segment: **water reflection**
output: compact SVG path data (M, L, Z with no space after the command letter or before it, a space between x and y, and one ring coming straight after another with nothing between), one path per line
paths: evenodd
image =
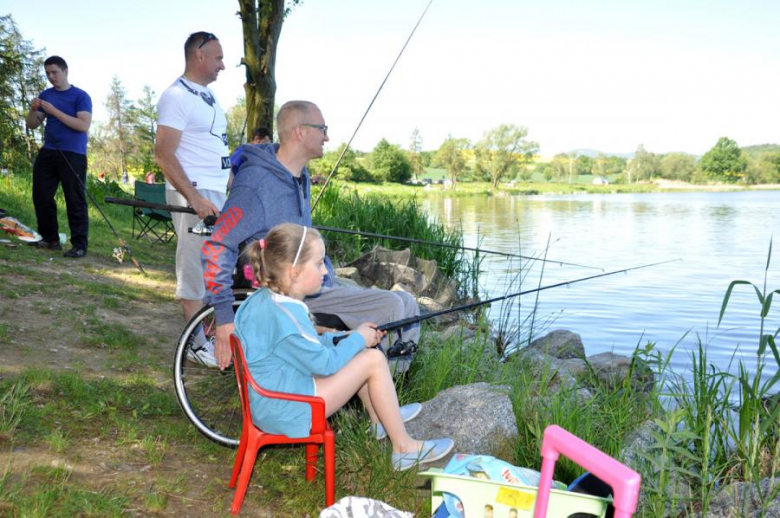
M773 232L780 192L748 192L740 193L675 193L507 197L433 198L422 201L424 211L450 228L462 227L466 245L513 253L542 256L549 236L552 244L546 255L552 259L601 267L609 271L675 258L683 261L573 285L567 289L554 289L540 293L540 312L544 315L558 315L553 328L568 328L582 335L588 355L610 350L628 355L639 342L654 341L661 350L669 351L688 333L673 354L672 367L685 373L698 336L707 344L710 360L725 368L732 360L745 359L747 368L754 369L759 326L757 297L750 288L736 289L720 329L714 329L724 294L730 280L743 279L762 285L769 242ZM486 259L482 285L488 297L506 294L509 275L518 267L501 257L491 256ZM594 271L547 264L542 280L544 285L592 275ZM780 288L780 258L776 253L767 281L770 289ZM538 285L541 265L536 262L524 282L530 287ZM769 315L769 328L777 329L780 324L779 300ZM526 300L516 314L520 321L534 300ZM763 373L768 380L777 370L770 357L771 367Z

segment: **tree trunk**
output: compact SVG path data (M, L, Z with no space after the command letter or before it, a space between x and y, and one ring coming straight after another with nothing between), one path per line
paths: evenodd
M244 57L241 62L246 68L245 94L247 114L246 135L250 135L255 128L265 125L273 134L274 120L274 105L276 88L275 75L275 63L278 39L280 35L285 12L285 0L238 0L242 24L244 45Z

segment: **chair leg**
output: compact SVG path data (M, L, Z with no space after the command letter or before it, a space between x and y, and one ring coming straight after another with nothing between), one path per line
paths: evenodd
M259 448L258 444L252 444L247 446L241 468L236 490L230 512L234 515L239 514L252 475Z
M306 481L313 481L316 477L316 469L318 453L318 444L306 444Z
M247 440L246 436L247 436L246 430L242 430L242 434L240 438L233 469L229 485L230 488L234 488L238 479L242 465L243 465L246 448Z
M324 463L326 494L326 507L333 505L335 500L335 439L332 430L326 431L323 447L324 449Z

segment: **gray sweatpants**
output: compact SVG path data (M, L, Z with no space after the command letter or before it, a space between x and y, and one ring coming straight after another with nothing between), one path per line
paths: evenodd
M419 306L411 294L401 291L392 291L355 287L335 286L322 288L320 293L312 297L307 297L304 301L312 313L323 313L337 315L350 330L365 322L372 322L380 325L415 316L420 314ZM402 337L404 341L413 341L419 344L420 328L419 324L414 324L408 329L402 329ZM387 347L389 337L385 337L382 342L382 347Z

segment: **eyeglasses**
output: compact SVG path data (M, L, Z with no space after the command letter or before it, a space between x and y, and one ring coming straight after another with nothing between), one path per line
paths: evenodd
M212 33L206 33L206 35L201 43L199 44L198 49L200 49L206 44L210 41L215 40L217 40L217 37Z
M327 136L328 132L328 126L326 125L312 124L307 123L303 123L300 125L315 128L320 130L324 132L322 133Z

